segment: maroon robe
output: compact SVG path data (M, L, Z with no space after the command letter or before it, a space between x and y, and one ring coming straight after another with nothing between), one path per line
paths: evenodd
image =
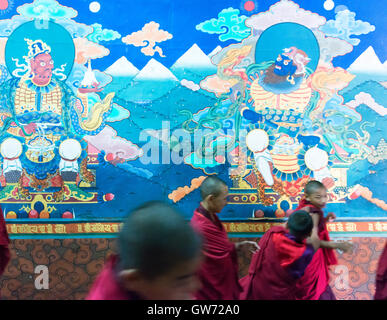
M10 241L6 227L5 218L4 220L2 208L0 206L0 274L1 276L4 272L6 267L10 259L10 255L9 246Z
M264 234L259 243L260 248L253 256L250 265L248 275L242 278L240 282L243 288L243 292L240 296L240 300L296 300L296 283L303 273L306 267L312 258L314 250L311 246L306 245L305 241L301 243L295 241L294 237L288 234L286 228L279 226L274 226Z
M234 244L230 242L226 232L218 217L215 214L215 221L212 221L207 210L200 205L195 211L191 220L191 224L196 231L203 236L203 249L204 259L198 272L198 276L201 281L202 287L195 295L195 299L206 300L237 300L242 290L238 278L238 265L236 249Z
M377 272L376 275L376 289L374 297L375 300L387 300L387 242L384 249L379 259Z
M140 298L136 293L127 291L120 283L117 274L117 264L119 259L117 255L111 255L108 259L103 269L93 284L85 300L139 300Z
M327 248L319 248L315 253L311 262L306 269L304 275L297 283L298 292L297 293L298 299L303 300L316 300L323 299L334 300L335 297L329 285L329 266L334 265L338 263L334 250ZM299 205L295 211L301 210L309 206L311 212L319 215L320 219L318 227L318 235L321 241L330 241L330 239L325 220L322 210L314 206L305 199L301 199Z

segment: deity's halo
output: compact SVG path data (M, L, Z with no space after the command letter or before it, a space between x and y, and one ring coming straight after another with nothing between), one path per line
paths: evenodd
M305 52L310 60L307 67L313 71L317 68L320 56L320 50L318 42L312 30L303 25L292 22L282 22L271 26L262 33L258 39L255 51L255 63L258 64L264 62L276 60L277 56L282 53L284 49L288 49L294 47Z
M34 20L23 24L14 30L7 40L5 48L5 60L8 70L11 75L13 71L18 68L14 59L18 59L19 64L25 63L24 57L28 55L29 48L26 39L29 39L33 41L40 40L47 44L51 49L50 53L54 62L54 69L59 68L64 65L64 71L61 72L67 76L70 74L74 63L75 55L75 46L72 38L69 32L62 26L54 22L45 20Z

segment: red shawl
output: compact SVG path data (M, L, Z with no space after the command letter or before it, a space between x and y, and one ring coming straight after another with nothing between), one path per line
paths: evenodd
M300 279L297 284L298 291L297 295L299 300L318 300L329 284L329 266L338 263L334 250L326 248L319 248L315 253L310 263L306 269L304 275ZM300 210L306 207L311 207L311 213L319 214L320 218L318 229L319 240L330 241L329 233L328 233L322 211L311 204L306 199L302 199L295 211Z
M374 299L377 300L387 300L387 242L384 249L379 259L378 267L376 277L376 289Z
M1 207L0 208L0 275L2 275L10 259L10 254L9 247L10 239L9 239L5 221Z
M297 243L289 239L285 235L287 230L279 225L271 228L264 234L259 243L260 249L254 253L249 269L249 274L240 280L241 284L243 288L243 292L240 297L241 300L296 300L295 292L297 279L293 277L286 269L291 264L301 257L307 245Z
M140 298L135 295L131 293L122 287L119 282L116 276L115 269L118 259L118 255L111 255L108 259L102 271L98 276L91 288L88 295L85 299L88 300L136 300Z
M191 224L196 231L203 236L204 243L203 248L204 260L198 272L199 279L201 280L202 287L195 295L196 299L205 300L237 300L242 289L239 284L238 277L238 263L235 245L228 240L227 234L220 221L217 217L215 223L196 210L191 220Z

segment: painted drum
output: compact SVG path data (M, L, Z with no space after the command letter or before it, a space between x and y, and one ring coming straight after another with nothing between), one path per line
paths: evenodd
M300 147L301 147L299 143L294 141L294 139L287 136L284 136L277 140L271 151L273 162L275 168L282 172L289 173L293 173L297 172L300 168L298 164L298 156Z

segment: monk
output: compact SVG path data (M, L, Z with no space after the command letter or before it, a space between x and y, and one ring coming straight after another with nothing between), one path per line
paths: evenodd
M374 298L376 300L387 300L387 242L382 253L379 259L377 272L376 277L376 288Z
M4 272L6 267L10 260L10 254L9 245L10 241L6 227L5 218L4 220L2 208L0 206L0 277Z
M134 210L125 221L119 233L117 241L118 253L110 256L102 271L95 281L86 299L91 300L181 300L192 299L200 284L196 274L201 261L201 247L202 241L199 235L195 233L190 225L176 209L169 205L161 202L149 202Z
M202 286L200 290L196 293L195 298L202 300L238 300L242 289L239 283L237 254L237 250L247 249L255 251L258 247L257 243L252 241L244 241L236 243L230 242L226 232L220 220L217 215L227 205L228 189L226 183L216 176L208 176L202 183L200 189L202 200L199 206L194 212L191 223L195 230L204 237L203 251L204 259L198 273Z
M249 274L240 280L243 290L240 300L296 300L296 284L299 278L303 275L306 268L312 259L314 252L313 246L306 244L306 238L310 236L313 226L313 221L308 212L304 211L296 211L290 215L285 226L276 226L272 227L264 234L259 243L260 249L253 256L249 269Z
M313 227L311 237L307 239L308 243L312 244L316 251L311 262L306 269L304 274L297 283L298 292L297 295L299 300L337 300L329 284L329 266L337 264L337 259L334 250L338 249L344 252L351 252L353 245L349 242L339 242L331 241L329 235L326 225L326 222L335 218L335 214L329 213L325 218L322 210L326 205L328 197L326 188L321 182L313 180L308 182L305 186L304 191L304 196L300 201L299 205L295 210L304 210L309 212L313 220Z

